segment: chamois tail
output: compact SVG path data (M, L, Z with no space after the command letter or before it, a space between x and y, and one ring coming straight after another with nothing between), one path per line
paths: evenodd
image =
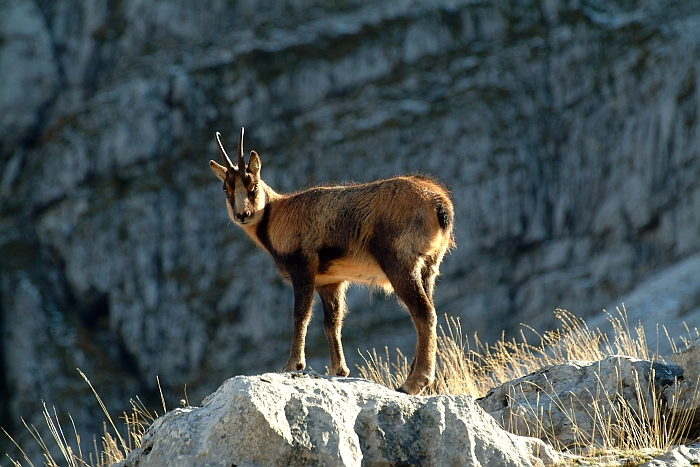
M453 207L451 201L447 198L446 198L437 194L434 198L434 207L438 222L442 231L449 236L448 250L455 247L455 242L453 229L454 217Z
M437 215L438 221L442 230L447 231L451 230L453 221L453 215L452 211L442 200L438 198L435 203L435 210Z

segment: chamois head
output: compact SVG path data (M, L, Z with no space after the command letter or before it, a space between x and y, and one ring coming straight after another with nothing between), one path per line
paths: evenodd
M210 166L215 175L223 182L223 188L227 198L227 208L231 219L238 224L242 225L255 224L262 218L263 211L265 204L265 195L260 177L261 161L256 151L251 151L248 165L245 164L243 152L243 144L244 128L241 128L238 147L238 156L237 167L233 166L221 142L220 133L216 131L216 139L225 167L211 159Z

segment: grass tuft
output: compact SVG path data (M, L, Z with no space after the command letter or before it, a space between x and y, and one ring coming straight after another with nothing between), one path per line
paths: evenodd
M66 436L59 415L55 407L50 408L42 401L44 419L55 444L59 449L66 466L71 467L107 467L124 460L131 451L140 447L143 436L148 428L159 415L155 412L149 411L139 397L130 400L131 408L131 413L124 412L122 417L126 430L126 437L122 436L101 398L85 374L78 369L81 376L90 387L105 415L106 420L103 424L103 434L99 443L97 439L92 439L91 451L84 451L81 437L78 433L73 420L69 414L72 436ZM53 457L49 444L44 440L39 431L34 425L29 425L22 419L25 427L40 446L44 456L44 465L48 467L59 467L60 465ZM35 467L33 463L25 452L6 430L1 429L16 447L20 453L25 464L8 456L14 467L20 467L24 465ZM159 380L158 383L164 414L166 409Z

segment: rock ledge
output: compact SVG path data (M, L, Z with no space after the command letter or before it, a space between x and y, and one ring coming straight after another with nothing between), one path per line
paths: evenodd
M237 377L227 380L216 392L205 399L201 407L177 409L156 420L144 436L141 448L133 451L120 466L157 466L180 465L199 466L322 465L326 466L459 465L542 466L557 463L558 455L542 441L510 434L499 427L495 420L477 406L472 396L462 395L432 396L409 396L392 391L380 385L356 378L331 378L309 373L273 373L259 376Z

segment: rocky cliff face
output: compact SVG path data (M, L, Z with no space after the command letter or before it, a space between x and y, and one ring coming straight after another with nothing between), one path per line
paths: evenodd
M244 2L43 1L5 0L0 2L0 370L0 423L16 433L20 415L39 426L39 400L58 405L87 430L98 429L90 394L73 369L84 369L110 407L122 408L129 396L154 394L158 374L168 400L179 401L184 383L192 402L202 398L229 376L279 369L287 357L291 324L291 292L275 274L270 261L228 222L220 187L206 163L217 154L213 134L218 129L231 146L240 126L246 126L247 147L261 153L265 181L282 192L332 180L366 181L403 172L428 171L453 188L458 248L445 260L435 298L438 312L462 317L465 330L490 340L524 322L541 330L554 324L553 307L564 307L584 317L617 300L653 272L700 250L700 129L699 108L700 4L681 1L606 2L600 0L329 2L311 0ZM358 291L350 295L345 333L347 350L401 346L410 355L415 335L409 319L396 304ZM319 371L328 360L321 324L313 322L309 334L309 363ZM683 312L697 309L700 295L692 290Z

